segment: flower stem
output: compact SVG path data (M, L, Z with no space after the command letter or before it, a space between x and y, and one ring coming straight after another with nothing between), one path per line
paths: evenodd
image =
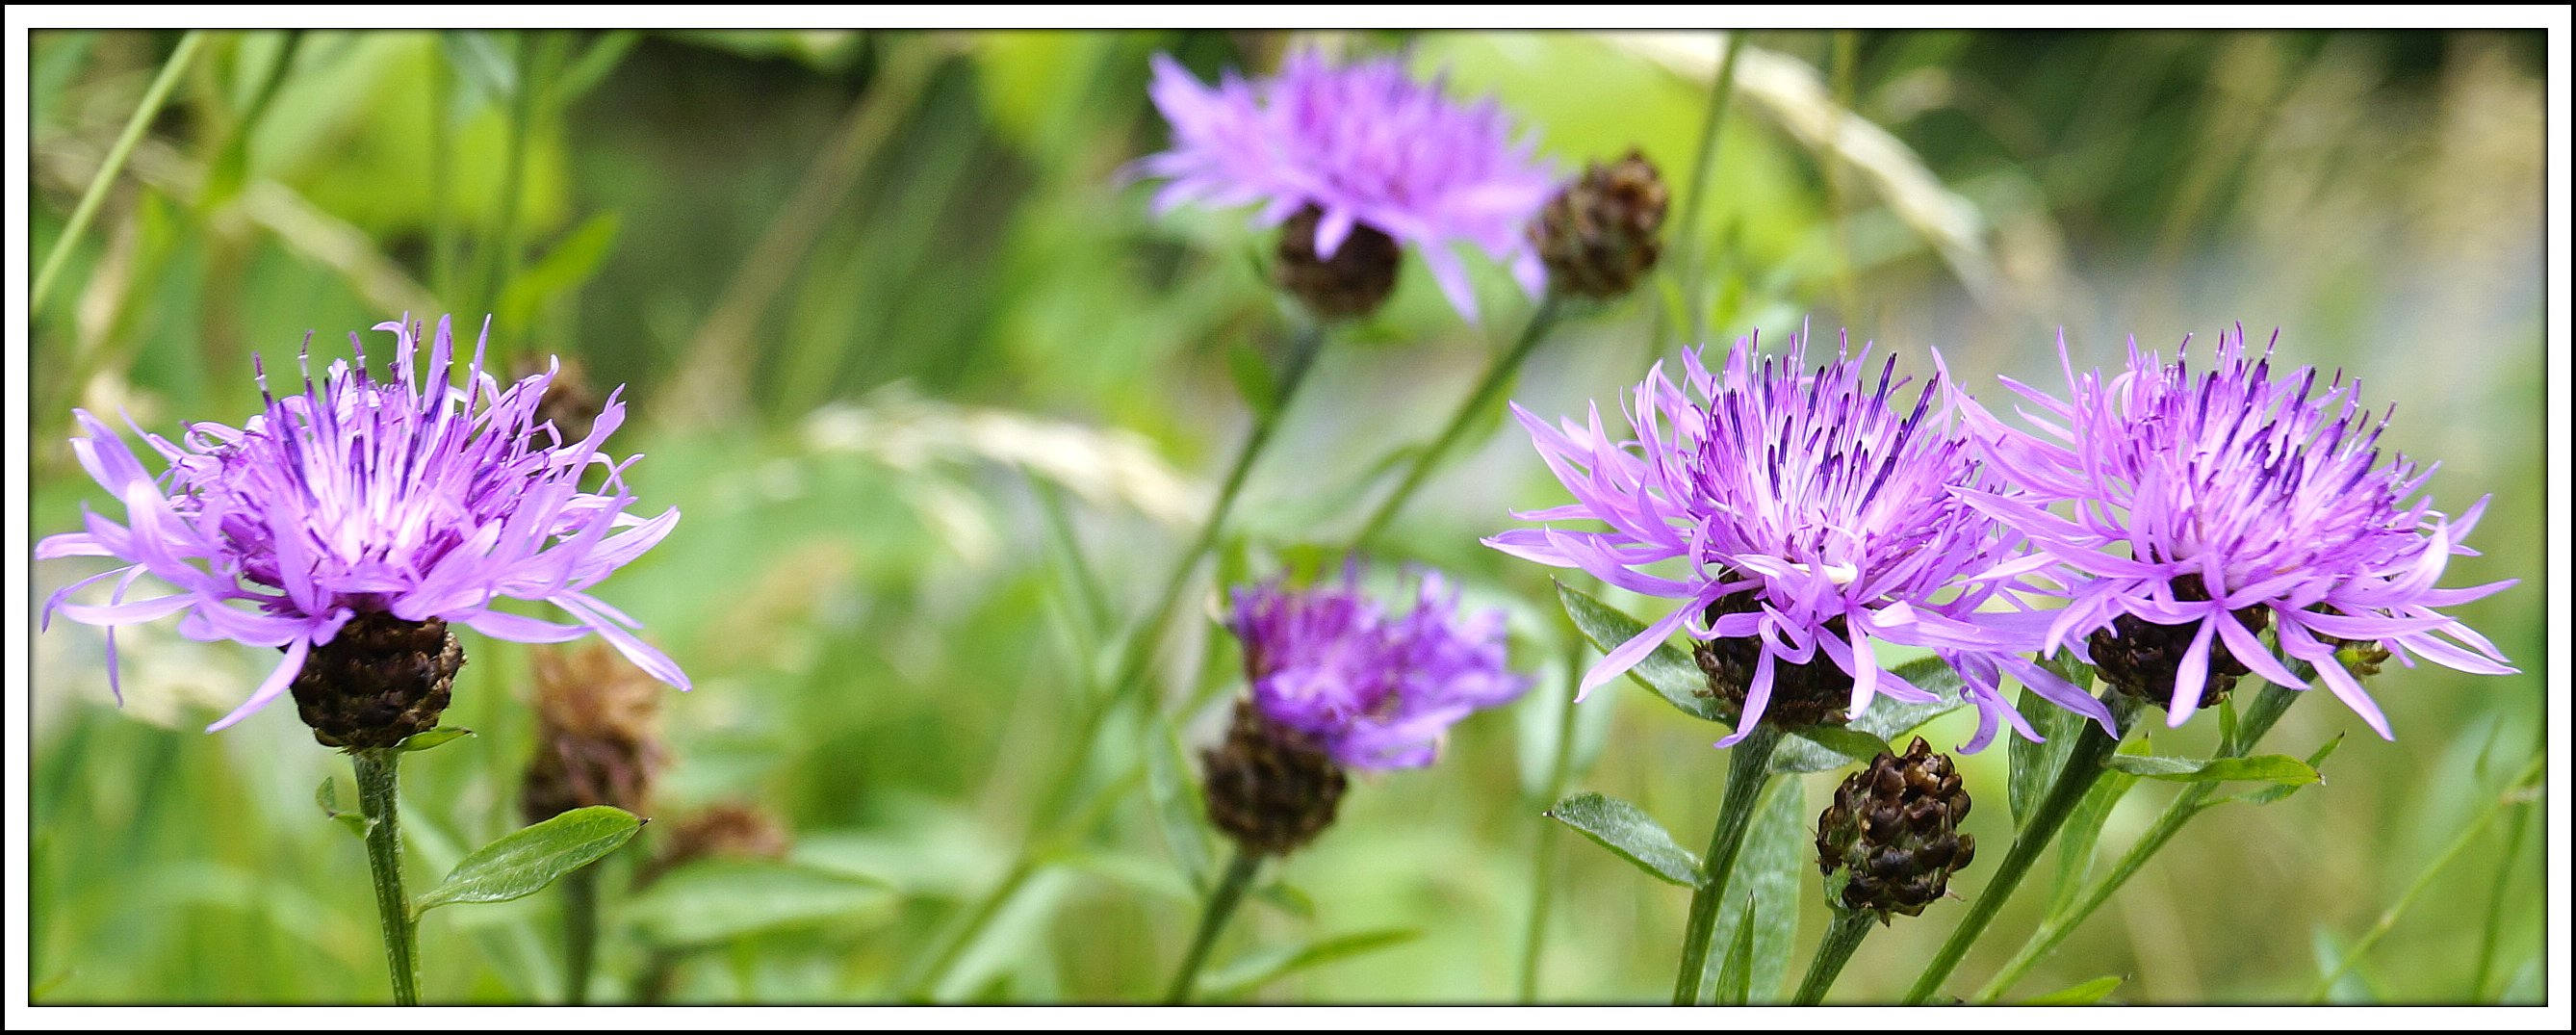
M1674 223L1675 263L1682 277L1682 299L1687 311L1688 342L1704 340L1706 309L1701 291L1708 264L1701 252L1700 214L1719 147L1720 132L1731 101L1738 57L1745 46L1747 33L1741 29L1725 33L1725 49L1712 83L1710 97L1678 220ZM1663 350L1665 306L1651 306L1650 356L1660 357Z
M362 814L367 822L365 841L387 956L394 997L398 1005L418 1005L418 966L416 956L416 932L402 884L400 840L396 801L398 749L377 748L351 751Z
M2047 792L2033 810L1996 873L1978 895L1966 915L1901 1002L1912 1006L1927 1001L1960 963L2079 804L2105 771L2106 760L2117 750L2118 741L2097 722L2086 722L2076 743ZM2103 696L2120 728L2126 729L2138 708L2136 698L2107 689Z
M565 891L564 919L566 950L566 970L565 1003L572 1005L585 1004L598 933L598 867L594 863L567 874L563 880Z
M126 162L205 39L203 31L191 31L182 37L141 99L129 121L111 147L62 230L49 249L27 297L30 316L38 312L74 246L84 234Z
M1998 973L1971 997L1970 1002L1990 1002L2006 993L2036 963L2103 904L2188 822L2198 814L2218 786L2213 783L2197 783L2183 790L2142 836L2121 857L2107 876L2060 912L2047 918ZM2275 723L2300 692L2276 685L2267 685L2244 716L2232 741L2221 745L2218 757L2243 757ZM2304 679L2314 675L2302 662L2296 673Z
M1837 908L1827 933L1812 959L1810 968L1793 1001L1794 1005L1814 1005L1820 1002L1859 945L1878 924L1877 914L1869 910L1844 910Z
M1693 896L1674 994L1674 1005L1697 1005L1705 989L1707 962L1717 917L1734 861L1746 834L1760 790L1770 782L1767 764L1782 735L1778 727L1759 723L1731 751L1728 779L1701 873L1701 881Z
M1179 969L1166 1001L1170 1004L1181 1004L1187 1001L1209 952L1248 888L1263 858L1260 853L1238 848L1234 858L1212 894L1190 948Z
M1492 406L1561 315L1561 297L1551 289L1543 296L1510 349L1490 362L1482 378L1428 446L1416 453L1397 487L1379 503L1350 542L1350 551L1364 548L1399 511L1458 441L1475 418Z
M1524 1003L1535 1002L1545 932L1553 900L1552 891L1557 852L1553 850L1558 840L1547 823L1539 823L1534 836L1530 910L1517 985L1519 1000ZM1554 757L1550 763L1550 774L1539 805L1541 811L1563 796L1575 753L1576 717L1571 693L1559 699ZM1568 682L1580 683L1586 642L1580 635L1569 637Z

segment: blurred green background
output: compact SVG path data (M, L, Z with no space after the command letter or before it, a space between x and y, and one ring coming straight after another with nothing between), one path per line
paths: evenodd
M1186 209L1156 220L1121 166L1168 141L1143 91L1150 54L1266 72L1290 46L1399 49L1464 95L1496 94L1564 171L1641 146L1685 201L1720 44L1715 34L859 33L855 32L209 33L33 320L34 532L74 530L84 502L116 515L65 447L75 405L158 429L255 410L249 355L344 354L346 333L404 313L481 320L512 363L559 354L634 404L611 450L647 455L629 474L645 512L681 507L679 531L604 587L698 682L665 702L673 757L655 816L754 802L794 830L793 866L827 888L611 898L603 982L621 982L666 942L679 1001L1144 1000L1160 994L1198 912L1184 864L1209 850L1167 762L1031 883L929 989L915 971L1004 870L1073 744L1080 660L1145 607L1250 419L1232 372L1286 340L1246 212ZM2027 996L2113 973L2127 1001L2294 1001L2486 810L2542 740L2542 77L2539 33L1759 33L1751 35L1690 242L1707 272L1696 297L1673 275L1562 326L1512 396L1550 417L1614 396L1686 336L1849 328L1925 375L1933 347L1962 378L2055 379L2060 327L2081 366L2242 324L2290 364L2344 369L2397 411L2386 444L2442 465L2427 487L2443 511L2495 499L2446 584L2525 581L2458 611L2526 671L2498 679L2393 667L2374 687L2400 737L2385 743L2333 700L2302 701L2266 745L2296 755L2347 732L2320 788L2204 816L2018 988ZM97 630L64 621L36 638L30 975L36 1002L383 1002L385 977L360 847L318 813L312 788L347 767L278 706L218 736L199 732L274 664L266 651L181 640L165 622L124 632L126 706L109 702ZM1439 766L1357 782L1338 823L1239 916L1212 969L1258 978L1285 948L1382 931L1390 945L1247 985L1253 1001L1502 1001L1514 996L1538 859L1554 868L1538 991L1543 1000L1661 1001L1688 899L1540 818L1571 645L1544 571L1478 546L1513 509L1563 498L1521 434L1495 418L1405 511L1378 557L1437 564L1512 618L1514 661L1544 679L1519 705L1460 725ZM1249 580L1351 533L1398 447L1428 438L1530 309L1493 265L1474 258L1487 325L1463 326L1412 262L1389 308L1331 346L1253 481L1216 579ZM2471 840L2332 994L2336 1001L2538 1001L2541 945L2539 805L2518 805ZM516 826L516 781L532 749L527 647L473 637L449 722L480 732L406 766L416 888L471 846ZM45 256L178 35L40 30L32 37L33 255ZM1580 706L1576 787L1628 798L1697 845L1723 782L1712 732L1622 682ZM430 1000L541 1001L556 995L556 896L430 914L422 945ZM1240 662L1202 577L1157 676L1187 750L1216 739ZM1836 1000L1892 1000L1962 911L1953 902L1873 936L1837 986ZM2052 876L2042 871L1951 984L1974 988L2032 927ZM1964 761L1990 860L2009 842L1999 749ZM2171 791L2137 791L2108 824L2103 852L2124 848ZM1113 779L1153 737L1116 725L1091 779ZM1793 977L1825 923L1805 864ZM2157 738L2162 752L2206 752L2209 721ZM1811 820L1837 774L1816 774L1791 805ZM95 568L39 564L35 598Z

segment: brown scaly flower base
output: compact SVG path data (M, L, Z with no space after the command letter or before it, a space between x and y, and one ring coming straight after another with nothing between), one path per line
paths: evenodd
M1868 767L1847 777L1837 789L1832 803L1819 817L1816 842L1820 871L1829 875L1841 868L1850 870L1841 895L1844 909L1878 911L1883 922L1890 912L1914 916L1946 893L1949 877L1974 859L1974 837L1957 831L1972 805L1951 758L1932 752L1924 738L1916 737L1903 757L1880 752Z
M415 734L435 728L450 700L454 679L465 660L461 644L440 618L411 623L384 613L364 613L346 623L330 643L313 648L290 688L299 714L321 745L353 749L390 748Z
M2169 708L2181 661L2197 631L2194 625L2158 625L2125 613L2116 618L2112 627L2094 632L2087 642L2097 671L2106 684L2159 708ZM2213 634L2208 656L2208 674L2197 708L2209 708L2226 699L2240 678L2251 670L2232 654L2223 637ZM2199 575L2187 573L2172 583L2178 599L2189 601L2211 600ZM2268 627L2271 618L2267 607L2255 606L2233 612L2234 618L2258 635Z
M1820 650L1806 664L1774 663L1772 688L1761 721L1785 729L1844 722L1854 680ZM1761 647L1758 637L1724 637L1694 644L1693 656L1710 684L1706 695L1717 698L1729 723L1739 721L1760 657ZM1713 625L1722 615L1759 612L1761 604L1751 592L1738 592L1718 600L1708 608L1704 619ZM1827 627L1838 636L1849 636L1845 622L1837 617Z
M1218 746L1202 752L1208 809L1211 822L1249 853L1283 855L1306 844L1331 824L1348 779L1344 771L1330 756L1297 743L1290 735L1269 725L1250 698L1239 699L1227 738Z
M1401 253L1400 246L1387 234L1364 224L1355 225L1330 260L1319 259L1315 247L1316 231L1321 219L1321 209L1309 204L1282 225L1273 277L1279 286L1299 299L1318 318L1332 320L1364 316L1377 310L1393 292Z
M1582 177L1555 196L1532 223L1528 234L1548 272L1548 284L1557 291L1597 299L1622 297L1655 265L1661 252L1660 232L1670 193L1641 151L1633 147L1626 157L1606 166L1593 162Z

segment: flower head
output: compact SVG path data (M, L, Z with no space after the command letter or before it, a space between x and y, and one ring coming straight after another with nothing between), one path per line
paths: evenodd
M1360 591L1355 567L1341 585L1292 590L1275 583L1235 590L1228 628L1242 641L1253 703L1270 725L1289 732L1342 765L1365 769L1408 768L1429 765L1447 728L1476 709L1504 705L1527 689L1533 681L1506 668L1502 612L1489 610L1461 620L1455 616L1456 597L1437 573L1423 573L1414 610L1395 616Z
M2314 367L2272 376L2269 355L2248 356L2241 327L2222 335L2209 369L2196 372L2183 354L2170 364L2130 343L2128 370L2116 376L2075 372L2061 335L2059 346L2071 392L2065 401L2005 379L2031 406L2022 411L2037 433L2012 429L1970 401L1962 407L1983 449L2014 485L2011 491L1964 491L1961 496L2029 537L2039 551L2022 566L2058 583L2069 602L2046 626L2044 648L2071 647L2112 672L2115 666L2151 686L2177 726L2243 671L2289 687L2307 687L2256 638L2268 624L2288 657L2309 661L2336 695L2386 737L2386 718L2335 654L2343 646L2374 643L2412 664L2409 652L2465 672L2512 673L2492 643L2436 610L2498 592L2514 580L2455 590L2434 587L2450 555L2474 553L2461 544L2486 504L2483 498L2455 522L2415 496L2428 475L2401 456L2383 465L2377 443L2389 414L2371 415L2358 401L2358 383L2336 375L2319 393Z
M208 731L237 722L287 690L311 656L355 621L460 624L501 639L561 643L595 631L646 672L685 690L687 678L670 659L627 631L637 623L585 591L660 541L678 521L676 508L648 520L631 515L623 468L598 451L625 413L613 392L586 437L569 443L536 416L552 374L536 374L504 387L483 369L481 342L461 384L451 384L455 366L449 322L442 317L423 372L415 373L418 329L402 321L376 325L397 335L390 381L375 378L355 334L356 362L335 361L317 385L306 362L304 392L277 398L260 373L265 408L238 427L192 423L177 443L134 429L168 467L155 479L117 432L85 411L74 412L87 434L71 441L81 465L126 509L126 525L88 513L86 531L50 536L37 545L36 557L111 556L127 564L54 593L43 610L107 628L111 687L116 679L113 627L179 614L182 635L284 649L284 659L247 700ZM495 609L502 597L554 603L575 620L558 624ZM118 578L107 604L71 603L71 593L111 575ZM127 593L146 574L176 591L131 601ZM579 482L594 466L604 472L597 491L583 491Z
M1477 315L1465 269L1451 249L1458 243L1474 244L1510 268L1522 286L1535 295L1544 276L1523 235L1527 222L1558 188L1552 171L1533 160L1534 140L1514 138L1512 122L1491 97L1465 108L1447 98L1443 81L1417 82L1397 56L1369 59L1338 69L1311 49L1290 55L1277 76L1252 84L1230 71L1211 89L1166 55L1155 55L1151 96L1173 128L1173 148L1141 160L1141 172L1168 180L1155 199L1158 212L1192 201L1227 206L1261 202L1260 225L1279 225L1311 206L1317 213L1312 252L1329 261L1360 227L1380 232L1400 244L1416 245L1447 298L1471 324Z
M1573 504L1514 514L1548 527L1508 530L1484 541L1506 553L1553 566L1577 568L1623 589L1682 603L1606 656L1582 681L1583 693L1631 668L1680 628L1699 643L1699 659L1720 696L1741 707L1731 746L1775 708L1789 725L1821 720L1838 707L1856 717L1879 695L1920 703L1938 698L1881 666L1870 641L1932 649L1961 673L1983 721L1966 750L1981 750L2004 720L2034 736L1999 690L2003 672L2067 708L2110 722L2109 709L2019 654L2036 638L2010 583L1969 581L2011 555L2014 545L1997 522L1955 498L1954 488L1990 483L1945 409L1932 409L1941 378L1924 385L1910 407L1898 405L1892 356L1871 381L1865 359L1844 346L1834 361L1808 367L1804 342L1794 336L1786 357L1758 357L1752 337L1738 341L1721 372L1704 368L1699 351L1685 351L1683 383L1674 384L1658 364L1635 390L1623 414L1630 428L1614 438L1595 405L1587 421L1550 425L1515 405L1545 462L1576 499ZM1600 521L1603 532L1553 527L1565 521ZM1994 600L2013 610L1980 610Z

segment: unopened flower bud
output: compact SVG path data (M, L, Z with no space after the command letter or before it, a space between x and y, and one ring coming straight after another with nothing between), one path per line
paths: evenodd
M330 642L314 647L290 686L299 714L321 745L354 749L392 748L411 736L435 728L450 700L455 677L465 660L461 644L440 618L412 623L381 612L365 612L346 622Z
M1310 204L1291 217L1281 228L1274 276L1279 286L1299 299L1318 318L1329 320L1363 317L1377 310L1393 292L1401 253L1400 246L1386 234L1365 224L1355 224L1328 258L1319 254L1317 231L1323 212Z
M1249 697L1238 700L1228 735L1220 745L1202 753L1210 821L1249 853L1283 855L1308 843L1332 823L1339 800L1347 785L1347 775L1329 754L1301 742L1302 738L1267 721Z
M534 655L538 747L524 778L520 801L523 818L532 824L581 806L610 805L639 813L648 811L652 783L667 760L658 729L659 684L596 640L577 650L538 650Z
M1924 739L1916 736L1903 757L1880 752L1866 768L1847 777L1837 789L1832 804L1820 815L1816 841L1821 872L1849 871L1840 896L1844 909L1877 911L1883 923L1891 912L1914 916L1945 893L1950 875L1967 866L1974 858L1974 838L1957 831L1972 805L1950 757L1933 752Z
M1555 195L1530 226L1529 236L1547 270L1551 289L1567 294L1606 300L1624 295L1657 263L1661 248L1661 232L1670 194L1654 166L1634 147L1625 158L1607 165L1592 162L1583 176Z

